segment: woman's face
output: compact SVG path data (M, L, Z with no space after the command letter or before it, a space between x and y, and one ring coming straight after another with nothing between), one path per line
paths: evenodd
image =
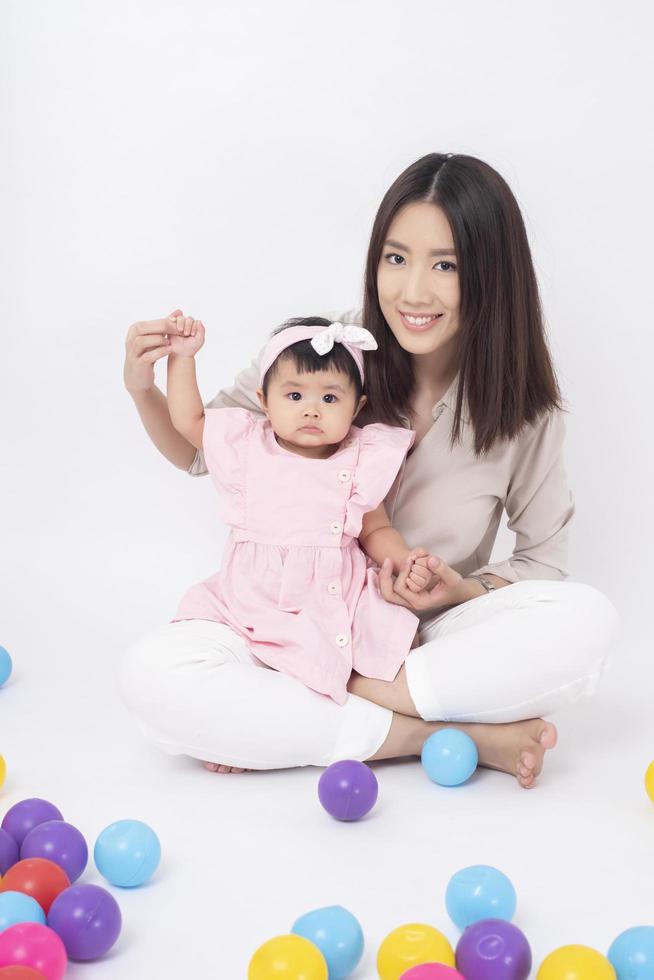
M459 329L460 288L457 261L451 229L444 212L435 204L418 201L407 204L399 210L390 224L382 252L377 275L378 294L382 312L392 332L402 347L411 354L422 355L444 350Z

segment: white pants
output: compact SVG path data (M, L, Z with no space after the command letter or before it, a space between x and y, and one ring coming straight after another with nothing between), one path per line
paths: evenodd
M202 619L169 623L137 642L121 659L118 672L119 692L148 740L165 751L250 769L274 769L309 765L324 766L343 758L366 760L384 743L392 721L392 711L352 694L342 707L290 677L255 662L243 640L226 626ZM608 599L594 588L579 582L521 581L448 610L421 623L421 646L410 651L405 666L410 694L422 718L429 720L499 723L549 715L563 705L594 693L619 632L618 614Z

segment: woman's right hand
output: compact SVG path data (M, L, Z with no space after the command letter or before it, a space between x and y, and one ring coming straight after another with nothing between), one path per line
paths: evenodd
M171 347L167 334L171 329L170 317L183 317L182 310L174 310L167 319L140 321L131 325L128 331L125 344L126 350L124 369L124 384L130 394L148 391L154 386L154 362L170 353ZM192 323L192 318L186 318Z

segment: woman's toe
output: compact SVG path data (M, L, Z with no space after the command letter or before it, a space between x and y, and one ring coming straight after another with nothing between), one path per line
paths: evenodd
M522 765L530 771L533 772L537 764L537 760L536 756L533 752L527 751L522 752L520 761Z
M550 749L556 746L558 735L556 727L551 723L546 723L538 739L545 749Z

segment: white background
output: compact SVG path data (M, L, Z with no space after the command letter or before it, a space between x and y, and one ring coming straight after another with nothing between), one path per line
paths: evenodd
M25 795L50 797L91 839L110 821L130 815L150 822L161 836L165 860L149 888L120 895L126 930L109 958L91 967L71 966L70 976L162 978L187 974L241 979L254 948L312 907L342 903L358 916L366 934L367 952L355 980L374 977L375 950L386 932L405 921L429 921L457 940L444 908L444 888L454 870L471 863L495 864L512 876L520 897L516 922L531 940L536 964L555 946L574 941L605 949L622 928L652 922L651 891L654 812L642 789L642 772L654 755L651 652L652 452L650 393L652 345L652 13L644 2L447 2L214 3L204 0L93 3L8 0L0 9L1 269L0 641L14 656L15 674L0 696L0 746L11 771L0 797L0 812ZM272 328L285 318L357 306L368 234L383 191L408 163L430 151L470 153L489 162L507 179L523 208L542 291L554 357L570 413L566 459L576 503L571 575L605 590L624 618L622 644L599 697L558 718L561 740L535 792L521 792L509 777L484 770L457 792L432 787L412 760L379 765L380 803L368 821L338 825L320 811L315 796L318 769L218 778L187 759L165 757L145 746L115 694L112 668L123 647L170 618L185 587L216 570L223 537L211 485L173 468L150 444L122 382L123 340L132 321L163 316L178 306L208 326L197 374L205 401L248 363ZM506 556L512 543L503 531L493 557Z

